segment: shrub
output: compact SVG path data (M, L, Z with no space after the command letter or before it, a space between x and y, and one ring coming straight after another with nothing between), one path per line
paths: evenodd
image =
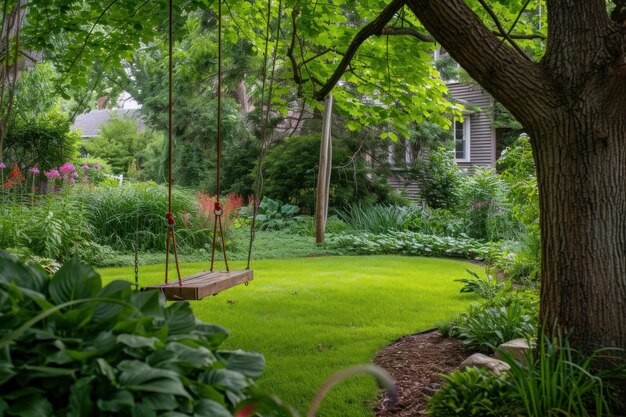
M509 379L523 407L524 415L531 417L555 417L560 416L593 417L612 416L611 405L613 400L609 388L608 380L617 377L626 381L626 366L623 349L601 349L587 356L571 348L566 338L549 338L542 333L537 343L537 354L528 351L524 366L505 352L502 352L505 360L510 364ZM611 370L598 370L596 364L601 360L610 360L614 365Z
M281 230L294 227L299 224L307 222L308 217L300 216L295 215L301 210L297 206L290 204L285 204L279 200L273 200L265 196L257 208L256 227L260 230ZM251 205L241 210L242 217L252 219L253 215L253 208Z
M465 178L464 192L461 199L463 208L461 214L466 220L466 232L470 237L487 240L504 240L513 238L519 229L518 223L513 220L510 209L506 201L508 188L504 181L492 170L476 167L472 175Z
M481 304L474 304L465 312L456 317L453 321L451 334L463 340L466 346L484 351L494 350L501 344L516 338L531 338L537 335L538 307L537 296L526 293L502 293L497 296Z
M22 204L8 204L0 208L0 247L9 248L27 248L28 252L38 256L52 259L63 260L75 256L90 262L99 256L100 246L94 243L94 237L93 230L87 222L86 213L83 206L70 198L55 195L55 198L45 198L32 205Z
M454 161L452 152L448 151L443 148L431 151L425 160L421 160L415 163L411 170L413 176L416 180L419 186L419 192L422 199L430 207L434 209L444 208L449 210L456 208L459 204L462 190L463 174Z
M538 228L531 228L518 233L516 241L511 243L505 250L505 255L496 260L495 265L502 270L503 274L511 279L521 283L528 282L532 283L539 280L541 272L541 245L539 232Z
M506 288L507 283L503 281L499 281L490 275L488 275L484 278L480 276L475 272L468 269L467 271L471 276L471 278L465 278L454 280L464 284L460 291L463 293L475 293L485 299L492 299L495 297Z
M499 377L485 369L469 368L463 371L456 371L448 375L443 376L445 382L442 386L429 400L430 404L427 413L436 417L462 416L495 417L517 416L517 410L519 406L519 402L511 385L505 377Z
M360 204L352 204L347 209L338 211L338 217L354 229L374 233L384 233L391 230L404 230L407 217L409 216L410 211L408 208L389 205L377 205L367 206Z
M539 201L535 167L530 140L527 136L520 136L512 146L505 149L497 163L497 168L501 174L501 178L508 184L509 188L507 199L511 205L513 216L520 222L528 227L537 226L539 219Z
M420 233L440 236L461 237L467 237L466 230L467 226L464 217L456 213L446 209L437 209L433 210L428 208L413 210L408 213L405 222L405 228L411 231Z
M235 409L244 405L252 398L260 403L273 403L255 388L253 380L261 375L265 364L261 354L218 349L229 333L223 328L197 321L188 303L166 304L158 291L140 292L131 290L129 282L115 281L103 287L98 273L74 260L70 261L51 277L39 268L22 264L4 251L0 251L0 311L3 316L0 364L0 410L10 410L11 415L100 416L232 416Z
M95 240L118 251L132 251L138 241L140 251L164 251L167 231L165 216L168 209L167 188L153 184L142 183L119 187L99 187L91 191L75 195L84 205L88 223L92 226L95 236ZM173 192L173 204L172 211L175 217L177 246L183 250L187 248L202 248L211 242L212 226L203 212L201 203L197 203L193 196L176 189Z
M296 205L302 209L306 215L314 212L317 181L317 172L319 163L320 135L309 136L293 137L269 149L265 159L265 193L285 202ZM384 180L377 178L369 179L370 170L363 158L355 157L356 150L351 149L347 141L333 138L332 172L330 186L329 207L342 208L360 202L371 204L378 202L384 203L393 198L395 193Z
M161 135L151 130L139 131L138 119L130 116L121 116L112 114L112 118L101 126L100 134L97 136L86 141L83 145L86 150L91 156L105 160L112 169L114 174L121 174L128 175L130 166L137 165L138 170L143 167L144 160L143 151L153 143L159 143L162 139Z
M4 158L15 163L22 168L37 166L41 172L41 179L43 179L43 171L60 166L78 155L78 146L80 139L78 133L70 131L71 122L67 114L63 113L56 107L48 112L38 115L32 120L16 120L8 132L4 145Z
M498 245L486 244L470 238L457 238L428 235L404 231L394 231L381 234L374 234L366 232L354 233L344 233L327 237L326 246L344 253L361 254L401 254L413 256L428 256L455 257L467 259L486 259L493 252L497 250Z

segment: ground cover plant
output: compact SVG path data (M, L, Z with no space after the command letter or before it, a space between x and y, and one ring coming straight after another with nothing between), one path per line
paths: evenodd
M353 233L349 232L330 236L327 240L327 246L346 254L400 254L414 256L433 256L483 260L487 259L491 255L495 256L499 246L499 243L486 243L470 238L456 238L445 236L428 235L407 231L390 231L377 234L366 232Z
M224 346L261 351L267 360L266 372L259 382L260 388L276 395L302 412L307 409L315 392L326 378L340 369L356 364L370 362L378 350L400 336L433 327L439 321L446 319L465 308L476 296L460 293L454 279L464 274L467 263L450 260L392 256L372 256L368 257L327 257L254 261L255 278L248 287L241 286L191 305L199 319L222 325L232 332ZM371 406L376 398L377 388L371 380L357 378L343 382L332 390L322 404L320 415L338 417L356 417L371 415ZM153 284L163 281L163 265L140 267L140 277L142 285ZM104 281L132 278L132 268L101 269ZM181 264L181 273L187 274L207 268L207 264ZM233 262L233 267L242 267L240 263Z

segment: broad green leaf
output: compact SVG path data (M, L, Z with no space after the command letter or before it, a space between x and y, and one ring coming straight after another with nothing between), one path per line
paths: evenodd
M50 367L42 366L38 366L24 365L21 369L22 372L29 371L24 373L31 379L38 378L55 378L68 377L73 378L78 370L79 369L63 368Z
M121 390L115 392L109 399L105 400L99 399L97 402L98 409L102 411L107 411L116 413L125 410L132 409L135 405L135 401L133 396L130 391L125 390Z
M93 268L83 265L77 258L73 258L62 266L53 277L49 286L50 295L57 304L66 303L66 302L94 297L102 287L100 277Z
M93 315L93 322L100 324L105 325L116 320L119 315L123 310L123 306L107 303L100 303L96 308ZM129 300L131 293L131 282L117 280L111 282L108 284L98 292L97 296L102 297L121 298L119 299Z
M52 415L53 408L51 403L41 395L33 395L29 396L23 397L11 404L9 409L6 415L18 417L48 417Z
M182 377L177 373L172 371L150 367L150 366L142 362L134 360L128 360L120 363L118 367L122 372L119 378L119 386L132 391L140 391L169 394L186 397L190 397L185 389L180 379Z
M163 316L162 307L164 303L163 297L159 291L141 291L139 292L133 292L131 300L132 304L137 308L145 315L149 316L158 317Z
M226 363L227 368L239 372L252 378L258 378L262 376L265 365L265 360L262 354L255 352L245 352L241 350L234 351L217 351L216 354L218 359Z
M143 405L147 406L154 410L162 410L169 411L174 410L178 407L178 403L174 395L170 394L162 394L150 394L142 395L141 400Z
M91 398L91 394L93 377L86 377L80 379L73 384L70 390L70 405L67 413L67 417L92 417L94 409L94 404Z
M230 411L220 404L214 401L205 399L197 402L194 408L194 417L232 417Z
M221 345L224 340L228 337L229 333L226 329L220 326L204 323L197 323L196 328L196 332L203 335L205 340L209 342L211 348L216 348Z
M133 417L157 417L157 412L151 408L150 407L149 405L141 403L137 403L134 407L132 413Z
M211 385L215 385L224 389L239 392L251 384L245 376L240 373L226 369L219 369L217 370L210 370L205 373L202 378L202 382Z
M0 250L0 282L9 283L13 282L19 287L31 290L41 294L45 292L49 280L47 274L39 268L27 265L19 261L16 257L1 249Z
M4 360L0 362L0 386L5 383L17 374L12 364L8 361Z
M99 372L104 376L114 385L116 385L116 378L114 369L113 369L109 363L102 358L97 358L96 363L98 367Z
M117 336L117 342L133 348L148 348L153 350L162 345L161 341L155 337L145 337L136 335L128 334L122 334Z
M188 302L178 302L172 304L165 309L165 325L168 326L170 335L177 335L186 334L194 330L196 324L196 320Z

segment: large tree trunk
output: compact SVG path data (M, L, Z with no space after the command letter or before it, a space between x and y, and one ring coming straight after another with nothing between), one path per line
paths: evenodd
M462 0L407 0L407 5L429 31L478 82L517 117L531 137L537 166L541 211L542 257L541 319L549 332L555 322L561 330L569 332L573 346L588 351L601 347L626 348L626 65L624 59L625 31L609 20L604 0L548 0L549 31L548 48L540 64L528 59L496 38Z
M551 128L547 126L534 133L534 140L541 208L542 257L541 320L551 332L553 322L561 329L571 332L571 343L589 351L602 347L626 347L626 148L623 143L626 133L626 126L622 120L617 120L603 132L598 132L597 111L586 114L582 111L574 113L562 112Z

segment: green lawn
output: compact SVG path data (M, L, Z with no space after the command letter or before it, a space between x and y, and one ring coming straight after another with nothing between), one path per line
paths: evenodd
M463 310L472 299L470 295L459 293L460 284L452 281L466 274L467 263L451 260L393 256L372 256L368 257L330 257L260 260L253 262L255 278L248 287L240 286L211 298L193 303L194 310L201 320L221 325L232 331L225 347L263 352L267 362L266 374L259 382L261 388L278 396L304 414L316 391L327 377L341 369L356 364L370 362L377 351L400 336L427 329ZM366 377L360 377L345 382L334 388L323 403L320 415L342 417L371 415L370 408L377 396L376 385ZM163 265L153 265L140 268L141 284L157 283L163 280ZM132 268L112 268L100 270L105 281L122 278L132 279ZM185 275L207 268L207 264L182 264L181 272Z

